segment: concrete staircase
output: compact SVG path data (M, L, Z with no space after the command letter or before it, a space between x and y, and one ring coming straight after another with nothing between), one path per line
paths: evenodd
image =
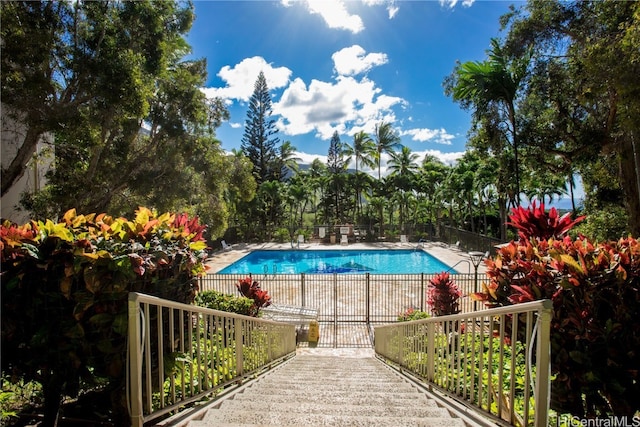
M356 357L322 356L308 354L295 357L224 400L216 402L211 406L200 420L189 421L188 427L216 426L220 427L277 425L282 426L364 426L368 427L431 426L441 426L452 427L473 425L464 421L412 383L373 357Z

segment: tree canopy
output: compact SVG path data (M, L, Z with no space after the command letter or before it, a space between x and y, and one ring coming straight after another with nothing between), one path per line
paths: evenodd
M22 175L42 133L54 134L55 161L45 189L23 196L23 206L39 218L54 217L71 208L87 212L107 211L113 214L126 214L142 204L162 210L185 210L200 215L214 235L226 229L228 191L251 191L251 185L231 185L232 180L252 178L233 168L234 160L225 155L215 137L215 129L229 114L220 99L208 100L200 89L206 81L206 60L183 58L191 52L185 38L194 18L192 5L181 2L2 2L2 101L27 128L18 153L9 166L2 170L2 194Z

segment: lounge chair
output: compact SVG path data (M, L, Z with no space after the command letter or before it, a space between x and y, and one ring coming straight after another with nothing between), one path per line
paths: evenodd
M222 249L225 250L229 250L233 247L231 245L227 244L225 240L223 240L221 241Z

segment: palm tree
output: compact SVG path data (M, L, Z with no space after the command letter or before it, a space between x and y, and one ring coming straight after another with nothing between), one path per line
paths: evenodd
M375 159L378 169L378 181L381 182L381 157L383 152L389 154L393 153L395 149L400 146L400 137L396 134L390 123L381 122L375 125L374 140L376 148L376 155ZM383 206L381 205L379 209L380 232L380 236L384 236L384 229Z
M282 184L278 181L264 181L259 188L259 196L263 203L262 207L265 213L263 220L263 232L265 232L269 240L272 236L273 231L277 224L279 213L279 208L281 204L282 194Z
M354 215L354 223L356 223L358 216L362 211L362 198L361 196L362 188L360 184L362 180L359 176L359 165L371 168L375 167L376 164L374 160L376 151L376 147L373 141L367 133L363 131L354 134L353 145L345 144L344 147L344 154L346 157L346 163L349 163L353 158L355 166L355 174L356 178L354 181L356 207Z
M518 150L518 135L516 123L516 115L515 100L519 89L526 76L531 57L530 52L519 58L511 59L509 58L497 39L491 39L491 48L488 52L489 58L483 62L470 61L459 65L454 72L453 76L446 84L446 93L453 96L454 100L462 103L463 107L475 106L475 112L476 120L481 117L496 103L506 109L509 130L515 159L516 205L520 205L520 184Z
M288 176L290 172L295 172L298 168L298 164L302 159L295 157L296 147L288 140L283 142L279 148L278 152L279 158L278 157L279 170L277 171L279 180L282 181Z
M349 163L353 158L355 165L356 175L359 170L359 165L371 168L373 168L376 164L374 160L376 151L376 146L374 142L366 132L360 131L354 135L353 144L354 145L344 144L344 154L346 157L346 162Z
M378 180L381 180L381 157L382 153L392 154L400 145L400 138L393 129L390 123L381 122L381 123L376 124L374 134L374 140L376 152L375 161L378 168Z
M400 190L398 194L400 212L399 219L401 230L404 230L405 214L408 209L407 196L413 188L416 181L415 175L418 168L417 160L419 156L411 151L409 147L403 146L400 151L391 153L391 159L388 164L391 171L389 177L392 178L397 188Z
M392 152L390 161L388 162L389 168L391 171L391 175L398 175L407 178L415 174L419 167L417 161L420 156L412 152L408 146L403 146L399 152Z
M429 220L437 227L439 226L440 210L443 206L438 199L441 194L441 189L447 175L449 167L443 163L434 156L430 155L426 155L419 171L419 177L418 181L419 191L424 194L428 201L429 213Z

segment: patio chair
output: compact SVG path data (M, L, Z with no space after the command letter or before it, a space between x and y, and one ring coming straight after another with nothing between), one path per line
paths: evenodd
M400 242L401 244L405 244L408 243L407 235L400 235Z
M346 234L342 234L344 235L341 235L341 239L340 244L343 245L348 245L348 236Z
M233 247L231 245L227 244L225 240L223 240L221 241L222 249L225 250L229 250Z

